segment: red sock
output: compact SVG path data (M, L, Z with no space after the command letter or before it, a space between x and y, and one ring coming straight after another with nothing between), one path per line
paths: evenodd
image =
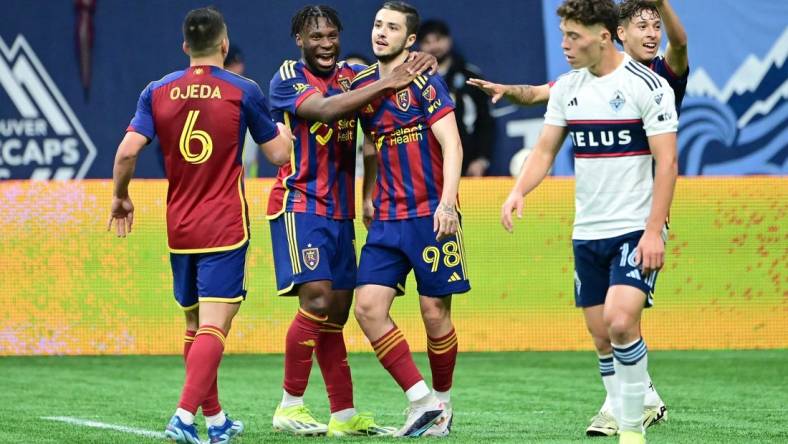
M292 396L303 396L306 389L312 365L312 354L317 342L320 328L328 317L319 317L299 308L297 313L288 330L286 338L284 389Z
M330 411L333 413L354 407L353 400L353 391L351 373L347 360L347 352L343 334L343 326L326 322L320 330L315 353L325 382L330 404Z
M187 360L188 354L195 339L196 331L187 329L185 332L183 352L184 364Z
M223 330L215 326L203 325L196 333L195 339L188 354L186 365L186 377L181 398L178 407L195 414L198 408L205 400L212 384L216 379L219 366L224 348L225 334Z
M440 338L430 338L428 335L428 354L432 375L433 388L437 391L445 392L451 388L458 349L458 342L454 327L450 333Z
M423 379L413 360L409 347L401 331L395 325L391 330L372 343L373 348L379 360L383 366L392 376L404 391L406 391Z

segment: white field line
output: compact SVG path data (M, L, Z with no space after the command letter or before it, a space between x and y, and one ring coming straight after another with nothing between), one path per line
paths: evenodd
M70 417L56 416L54 417L41 417L41 419L53 421L57 421L80 426L95 428L112 430L151 438L164 439L165 437L164 433L131 427L100 422Z

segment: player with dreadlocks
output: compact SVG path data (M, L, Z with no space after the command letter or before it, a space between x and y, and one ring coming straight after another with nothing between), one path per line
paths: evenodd
M301 59L285 61L269 83L273 118L291 128L296 139L288 162L280 168L269 198L268 210L278 291L280 295L299 296L299 308L286 334L283 398L273 417L274 429L300 435L390 435L396 430L378 426L369 415L358 414L354 408L352 381L343 334L356 284L356 264L354 228L356 111L382 95L389 94L407 85L419 74L430 67L438 68L434 57L423 54L398 67L392 75L358 91L349 91L351 81L368 67L339 61L341 22L335 10L327 6L309 6L300 9L293 18L291 33L301 51ZM328 424L317 421L303 403L303 399L312 365L314 351L325 382L330 404L331 417Z

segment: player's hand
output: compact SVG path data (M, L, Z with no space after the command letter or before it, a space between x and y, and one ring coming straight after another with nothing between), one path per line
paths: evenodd
M364 199L362 203L362 220L364 225L368 230L373 220L374 214L374 208L373 203L371 199Z
M416 78L416 74L411 73L412 68L412 64L408 62L404 63L404 64L397 66L387 78L388 84L391 88L398 89L402 88L408 85Z
M636 264L640 265L641 270L644 276L648 276L651 273L660 270L664 264L665 252L665 245L661 233L646 230L642 236L638 244L635 259Z
M492 103L494 104L498 102L505 94L507 90L505 85L494 83L482 79L472 78L466 81L466 84L476 87L480 89L492 98Z
M434 224L433 231L437 233L436 240L440 241L448 237L456 234L459 226L459 218L455 206L441 202L438 207L436 212L434 215Z
M435 74L438 70L438 62L436 57L429 53L414 51L409 53L406 62L410 62L410 74L419 75L428 69L430 74Z
M288 126L280 122L276 122L277 127L280 133L285 135L285 137L295 142L296 138L292 133L292 132Z
M113 197L111 208L111 215L108 222L107 231L111 231L113 221L115 221L117 237L126 237L126 235L132 231L134 207L130 197L123 198Z
M518 191L512 191L507 198L502 206L501 215L501 224L508 232L513 233L513 228L512 213L516 212L518 218L521 220L524 203L524 198Z

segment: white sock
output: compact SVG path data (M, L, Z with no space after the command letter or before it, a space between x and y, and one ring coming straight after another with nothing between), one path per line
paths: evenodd
M177 408L175 414L175 415L179 417L182 422L187 425L192 425L194 422L194 414L181 408Z
M341 422L346 422L348 421L357 414L355 408L349 408L342 410L338 411L331 414L331 417Z
M450 390L443 392L435 390L434 393L438 400L444 403L450 403L451 401L451 394Z
M601 411L607 412L611 414L616 418L620 415L621 402L619 389L620 387L619 379L616 374L601 377L606 390L607 394L605 401L602 407Z
M206 427L212 427L210 426L218 427L223 426L226 421L226 416L222 409L218 414L211 416L205 416Z
M644 407L655 407L659 405L662 401L654 386L650 376L647 372L645 382L646 389L644 401Z
M621 414L617 418L619 430L643 433L642 423L644 399L646 390L645 380L647 373L647 350L644 342L641 338L628 344L614 345L615 368L620 384Z
M283 391L283 397L280 406L283 408L285 408L304 404L303 400L303 396L298 396L290 395L287 391Z
M431 394L431 391L423 380L421 380L408 389L405 393L408 400L413 404L423 400L427 396Z

